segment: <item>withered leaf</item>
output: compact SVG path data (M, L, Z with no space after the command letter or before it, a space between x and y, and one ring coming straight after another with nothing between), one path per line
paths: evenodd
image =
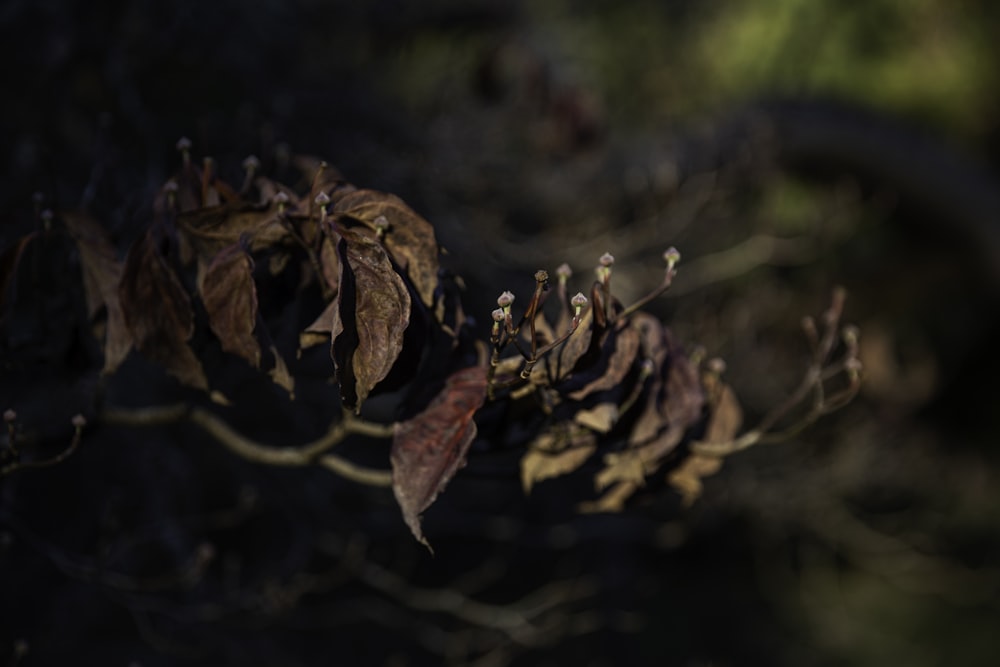
M743 412L735 393L730 386L714 376L709 376L704 383L710 410L708 421L702 440L709 443L725 443L734 439L742 424Z
M596 436L585 429L573 429L568 433L544 433L535 440L521 459L520 464L522 488L527 495L535 483L576 471L593 454L597 447Z
M319 316L299 334L299 349L305 349L323 343L329 342L333 334L339 304L336 300L330 302Z
M558 353L549 355L546 359L550 376L558 380L563 379L569 375L577 363L586 353L590 349L594 331L594 327L592 309L588 309L582 316L576 329L558 349Z
M468 450L477 433L474 415L484 402L486 395L486 369L480 365L459 370L449 376L445 385L424 411L407 421L395 425L391 454L393 491L406 523L417 540L429 546L421 531L420 516L434 501L460 467L464 465Z
M274 362L274 366L268 372L273 382L287 391L290 398L294 400L295 396L294 391L295 382L283 358L275 346L271 344L270 349Z
M260 346L253 332L257 320L258 302L256 287L252 275L253 261L239 242L221 250L211 259L206 270L201 274L198 289L207 312L210 328L220 340L223 350L237 355L245 359L255 368L259 368L261 356Z
M360 229L343 229L338 247L341 260L340 288L337 295L338 317L334 324L331 348L345 406L359 408L377 384L389 374L402 349L405 330L409 324L411 300L405 283L395 270L385 250L378 241Z
M608 402L602 402L588 409L581 409L574 416L574 421L578 424L598 433L606 433L610 431L618 420L619 414L619 407L616 403Z
M700 495L703 488L702 479L715 473L721 468L722 462L721 458L692 454L683 461L679 467L669 473L667 479L668 483L680 492L685 506L690 506Z
M676 425L685 430L700 421L705 401L704 395L696 367L692 364L678 344L674 341L670 332L666 331L669 351L667 375L665 385L665 397L660 409L670 425Z
M631 369L639 351L640 339L639 333L633 328L629 322L623 320L619 322L613 336L609 336L605 342L603 354L607 357L606 362L602 359L592 371L597 375L583 387L569 394L571 399L580 400L593 393L608 390L619 386Z
M426 306L433 307L435 291L438 284L438 246L432 226L396 196L372 190L358 190L347 195L337 202L333 210L334 215L348 217L360 221L374 231L380 224L384 226L384 243L392 257L405 271Z
M608 453L604 458L605 467L595 476L595 488L599 491L603 490L616 483L627 482L640 486L644 485L646 476L654 471L650 468L652 462L641 449L635 450L630 449L619 452Z
M138 350L152 360L162 364L168 372L184 384L204 390L208 389L208 383L200 362L187 344L194 331L194 320L190 299L178 278L158 250L155 232L151 229L132 246L126 258L119 290L120 301L126 325Z
M666 428L666 420L660 411L660 403L663 399L662 393L664 365L668 355L668 339L663 325L653 316L639 312L632 316L633 327L639 332L642 353L653 365L650 387L647 391L643 411L636 421L629 436L629 445L633 447L648 443Z
M213 257L224 248L236 243L245 235L249 240L249 250L254 251L274 245L289 237L289 232L278 216L277 206L271 203L261 205L242 202L226 204L198 209L181 214L177 219L177 225L186 240L196 249L199 256L205 258Z
M114 372L124 360L132 346L132 338L126 325L120 302L119 289L122 273L122 266L104 229L95 221L83 215L63 214L62 218L70 234L78 245L89 315L92 321L104 306L107 320L104 335L105 342L104 349L105 362L102 372L108 374Z
M624 511L626 501L641 487L640 483L628 481L616 482L598 500L580 503L579 508L580 513L616 513Z

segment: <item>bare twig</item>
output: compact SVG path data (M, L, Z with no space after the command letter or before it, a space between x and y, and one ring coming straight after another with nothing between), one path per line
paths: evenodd
M812 358L798 387L780 404L764 416L755 428L732 440L724 442L694 442L691 447L694 453L706 456L723 457L761 443L781 442L795 435L824 415L846 405L860 390L860 364L857 359L857 343L858 333L855 327L839 327L846 295L844 289L836 288L830 306L823 316L821 336L812 318L804 318L803 326L812 350ZM773 431L774 427L796 408L804 403L811 393L813 397L811 409L794 424L786 429L778 432ZM842 373L848 378L848 387L827 397L824 382ZM843 338L846 349L842 359L831 363L830 358L835 348L838 338Z
M275 447L258 442L240 433L221 417L203 408L183 405L173 405L139 409L107 408L102 415L103 419L111 423L140 426L168 423L185 418L206 432L231 451L249 460L266 465L296 467L318 464L343 477L362 484L377 486L391 486L391 472L363 467L327 452L352 434L378 438L389 438L393 432L393 424L378 424L361 419L349 411L344 411L340 420L332 424L326 433L311 442L297 446Z

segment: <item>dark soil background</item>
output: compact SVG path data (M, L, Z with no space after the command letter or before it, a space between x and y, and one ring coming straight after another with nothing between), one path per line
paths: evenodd
M180 162L174 143L184 135L233 182L250 152L272 170L287 150L325 158L356 185L394 192L435 224L451 268L466 279L465 310L484 321L501 290L530 293L533 271L568 262L585 277L602 252L614 253L617 291L628 302L659 282L662 249L674 244L684 254L675 289L650 307L684 340L723 358L751 423L793 388L808 359L800 319L822 311L835 284L848 288L847 319L860 325L867 385L857 401L781 445L755 448L729 459L690 509L658 479L620 515L575 515L574 503L590 496L593 468L521 494L515 452L478 443L469 463L424 518L434 557L410 537L388 490L364 488L320 470L270 469L237 458L191 426L132 428L92 422L75 454L57 467L21 471L0 480L0 663L23 665L438 665L995 665L1000 658L1000 470L996 340L1000 332L1000 87L997 7L986 0L848 3L783 0L684 2L313 2L9 2L0 9L2 167L0 249L39 224L34 192L53 210L83 209L105 223L122 253L149 225L153 195ZM14 408L33 454L57 453L70 439L69 416L93 413L96 388L76 287L52 310L48 327L0 360L0 409ZM275 444L304 443L328 420L332 390L319 379L296 408L259 398L238 406L235 421ZM103 400L139 407L176 401L177 389L138 358L104 389ZM385 466L387 444L359 441L345 453ZM35 353L30 373L13 373L10 354Z

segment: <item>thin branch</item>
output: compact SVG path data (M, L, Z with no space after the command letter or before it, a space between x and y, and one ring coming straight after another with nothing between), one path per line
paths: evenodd
M804 318L803 327L812 350L812 358L798 387L780 404L763 417L757 427L732 440L724 442L695 442L690 446L694 453L707 456L722 457L748 448L759 443L771 443L783 441L797 434L824 415L842 407L855 397L860 389L860 365L857 359L857 330L853 327L845 327L842 331L839 325L846 295L843 289L837 287L834 291L830 306L822 317L823 331L819 334L812 318ZM797 422L783 431L773 433L773 428L791 412L803 403L811 393L815 395L810 410ZM841 373L846 374L849 383L847 387L828 397L823 383ZM846 348L843 358L834 362L830 360L839 335L843 338Z
M221 417L203 408L183 405L172 405L137 409L107 408L101 416L110 423L141 426L168 423L185 418L203 430L231 451L244 458L261 464L288 467L297 467L318 464L337 474L356 482L376 486L391 486L391 475L389 471L363 467L326 452L353 434L376 438L392 437L394 425L366 421L345 410L340 420L331 425L327 432L315 440L299 446L275 447L258 442L240 433Z

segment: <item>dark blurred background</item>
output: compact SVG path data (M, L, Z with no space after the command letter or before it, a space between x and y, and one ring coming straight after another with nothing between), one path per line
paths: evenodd
M510 2L460 1L8 2L0 8L2 167L0 248L38 225L34 192L52 209L83 209L103 221L122 253L149 224L153 194L177 166L176 139L190 136L196 155L213 155L223 176L239 182L241 159L252 152L271 166L288 150L326 158L356 185L394 192L435 224L450 267L466 278L465 309L484 318L499 291L530 292L534 270L568 262L585 277L603 251L615 254L616 288L627 302L659 282L662 249L675 244L684 255L674 291L650 307L686 342L723 357L751 424L795 386L808 354L798 322L823 309L835 284L849 289L846 319L861 325L866 387L856 402L785 443L730 457L690 510L657 481L621 515L577 516L566 508L589 492L590 477L540 484L527 499L520 494L516 453L478 450L425 519L435 558L409 537L388 491L358 487L320 470L274 470L239 460L191 427L89 426L79 451L61 465L0 479L0 663L143 665L205 664L542 665L995 665L1000 658L1000 500L997 336L1000 283L1000 7L987 0ZM71 367L69 342L36 383L0 376L0 397L53 452L70 434L65 418L92 405L90 369ZM109 395L152 404L164 399L136 361ZM304 442L327 416L318 402L313 419L274 444ZM359 447L385 462L384 442ZM266 422L268 405L243 406Z

